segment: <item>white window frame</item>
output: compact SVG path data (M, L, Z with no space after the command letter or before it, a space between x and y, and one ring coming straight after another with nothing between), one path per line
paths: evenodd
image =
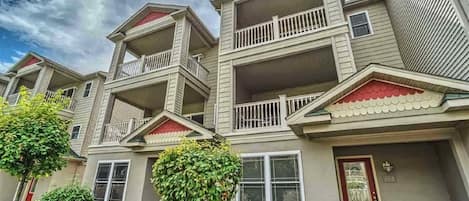
M73 140L79 139L80 137L82 126L81 124L76 124L71 127L70 135L70 139ZM78 126L79 128L77 139L76 137L75 139L71 137L73 137L73 128Z
M300 187L301 201L305 201L304 189L303 172L301 153L301 151L299 150L295 150L293 151L270 152L252 153L244 153L240 154L241 160L242 158L253 157L264 157L264 179L265 189L264 189L266 201L272 201L272 185L271 178L270 161L270 157L275 156L281 156L296 155L298 160L299 182ZM240 193L239 188L238 186L238 191L236 197L236 201L240 201Z
M347 15L348 23L350 31L350 32L352 39L356 39L370 36L374 34L374 32L371 21L369 15L368 10L365 10L357 12ZM360 14L365 14L368 23L368 27L370 31L370 33L365 35L359 36L355 36L353 30L352 22L351 21L351 17Z
M128 166L126 178L124 186L123 198L122 201L125 201L126 199L126 195L129 177L130 169L131 165L131 161L130 159L127 159L123 160L98 160L95 172L95 174L92 187L92 192L94 196L94 192L96 183L96 178L98 173L99 165L102 164L107 163L111 163L110 173L109 173L107 181L106 192L104 200L107 201L109 201L109 197L112 184L111 182L112 176L113 170L114 172L114 167L116 163L123 163L127 162L128 164Z
M94 84L93 81L88 81L86 82L85 82L83 90L83 95L81 95L85 98L86 98L90 97L93 87ZM85 97L86 88L87 84L91 84L90 86L90 90L88 95L86 96Z
M74 98L74 96L75 96L77 91L77 87L73 86L75 87L70 87L62 89L63 92L73 89L73 93L71 97L69 98Z

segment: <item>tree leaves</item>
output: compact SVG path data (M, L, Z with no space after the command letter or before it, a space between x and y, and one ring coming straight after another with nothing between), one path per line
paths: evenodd
M67 164L63 156L67 154L70 150L69 141L69 135L67 131L69 121L62 120L57 113L67 105L67 101L61 101L61 93L57 92L55 96L50 99L46 100L42 94L31 97L28 91L22 87L20 93L20 99L17 105L13 106L9 106L6 102L0 99L0 169L5 171L14 176L21 177L25 176L27 180L43 176L47 176L62 168Z
M177 201L181 200L190 201L227 201L234 197L236 188L240 180L241 174L241 161L238 156L230 152L230 146L224 143L217 145L207 142L198 142L191 140L185 140L178 146L173 148L169 148L159 155L159 158L153 166L153 174L152 183L163 201Z
M65 187L59 188L56 189L43 195L40 201L94 201L94 199L91 190L87 188L79 186L78 184L74 184Z

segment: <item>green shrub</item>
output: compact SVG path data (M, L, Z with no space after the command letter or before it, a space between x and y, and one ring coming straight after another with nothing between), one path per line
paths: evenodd
M44 194L40 200L41 201L94 201L94 198L90 189L76 184L74 184L67 186L58 188Z
M228 201L232 199L236 192L236 187L240 180L241 174L241 162L240 157L230 151L230 146L224 143L201 142L197 142L193 140L185 140L179 145L173 148L167 149L159 155L159 158L153 166L153 175L152 182L162 201Z

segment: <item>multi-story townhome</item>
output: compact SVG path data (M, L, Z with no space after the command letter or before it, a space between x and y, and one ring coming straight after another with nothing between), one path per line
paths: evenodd
M65 168L49 177L37 179L29 182L25 189L22 200L29 201L36 200L45 192L54 188L75 182L81 181L85 167L87 148L90 143L92 134L94 131L97 114L97 109L102 97L103 84L106 77L106 73L98 72L86 75L82 75L43 56L33 53L28 53L9 70L5 74L10 78L6 88L2 96L12 105L16 104L19 98L18 94L20 87L24 86L30 90L32 95L37 94L44 94L46 98L53 96L59 88L63 90L63 97L71 100L69 106L60 112L61 117L71 121L70 128L69 126L71 148L70 153L67 157L68 164ZM9 176L5 173L0 173L0 200L12 200L18 183L16 178Z
M438 20L439 26L460 27L448 32L456 40L434 41L427 39L433 35L419 35L419 28L426 26L428 16L407 10L399 1L283 0L212 0L213 5L221 15L220 37L217 41L189 7L157 4L147 4L127 20L107 37L116 44L92 142L88 150L88 160L83 182L92 187L97 201L138 200L147 201L158 200L150 182L151 168L161 150L179 143L181 137L199 139L226 138L243 159L243 176L236 199L240 201L376 201L380 200L451 201L469 200L469 82L461 81L459 73L431 73L450 77L440 77L418 68L464 69L469 49L446 48L441 58L434 54L432 48L418 47L422 42L444 45L464 44L467 30L461 10L464 1L439 0L406 2L421 13L420 7L427 9L430 16L441 15L453 24L448 25ZM428 54L437 63L425 64L419 57ZM123 62L126 52L138 59L128 62ZM403 28L406 17L411 19L413 25ZM411 54L420 48L425 53Z

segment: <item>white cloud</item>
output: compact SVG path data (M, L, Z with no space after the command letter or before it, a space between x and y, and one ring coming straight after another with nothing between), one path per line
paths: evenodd
M6 62L4 62L0 61L0 72L3 72L7 70L12 66L14 65L14 63Z
M10 31L18 33L20 39L31 45L43 48L44 56L48 57L74 69L83 73L88 73L98 70L107 70L110 62L113 49L113 44L104 37L113 30L128 17L147 2L143 0L113 1L103 0L89 0L75 1L59 0L37 1L23 1L12 3L4 3L0 0L0 26ZM160 0L159 3L168 3L186 5L190 5L208 26L213 33L218 33L218 15L207 0ZM15 57L21 57L22 52L17 51Z

